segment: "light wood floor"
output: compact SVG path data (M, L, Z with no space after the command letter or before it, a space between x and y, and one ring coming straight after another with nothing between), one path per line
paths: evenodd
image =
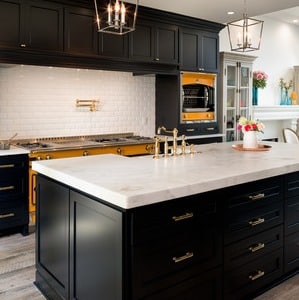
M33 283L35 279L35 236L34 232L25 237L20 234L16 234L0 237L0 300L44 300L46 299L38 290ZM274 288L254 300L299 300L299 274L291 278L280 285Z

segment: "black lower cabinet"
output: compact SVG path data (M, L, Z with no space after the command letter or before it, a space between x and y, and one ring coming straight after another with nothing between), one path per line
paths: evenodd
M285 241L284 245L285 255L284 270L286 274L295 271L299 271L299 172L295 172L286 176L286 189L285 212Z
M279 176L227 188L127 210L114 207L99 199L75 190L73 188L38 174L37 179L37 230L36 285L49 300L92 300L96 299L113 300L246 300L252 299L298 271L298 231L293 229L296 222L296 213L287 207L296 205L296 196L287 193L286 176Z
M214 291L209 291L209 286L220 285L219 277L221 273L219 268L222 264L222 254L221 249L222 237L219 219L217 201L212 198L212 194L202 194L171 201L161 204L151 205L133 210L132 215L134 233L132 243L132 280L133 290L132 299L171 299L176 295L175 299L179 299L179 295L186 294L186 298L181 299L197 299L204 293L213 295ZM210 285L201 285L204 273L210 272L218 267L217 276L209 278ZM192 291L186 292L189 285ZM205 292L201 289L205 286ZM218 299L214 297L206 299Z
M141 299L148 300L191 300L204 299L215 300L222 299L222 268L217 268L206 272L198 276L190 278L173 286L169 288L145 297Z
M282 249L279 249L273 252L272 252L266 256L262 256L255 260L254 260L247 264L239 266L238 268L231 271L225 273L224 280L224 299L230 300L245 299L249 300L254 298L259 290L268 285L282 276L283 272L283 253Z
M49 179L39 176L37 188L38 194L37 210L38 208L36 263L36 286L50 299L75 299L79 300L106 299L122 299L122 220L121 213L83 195L71 190L67 187Z
M69 280L70 286L70 299L84 300L103 299L109 299L113 300L122 299L122 281L123 277L122 272L122 213L87 197L77 192L70 190L70 258L69 262L70 270Z
M50 299L68 299L69 291L69 233L70 229L69 224L69 189L65 186L39 176L37 190L37 210L36 235L37 239L36 246L36 278L35 285Z
M28 235L29 214L28 201L28 169L29 159L27 154L20 154L18 155L10 155L0 156L0 236L17 232L21 232L22 235Z

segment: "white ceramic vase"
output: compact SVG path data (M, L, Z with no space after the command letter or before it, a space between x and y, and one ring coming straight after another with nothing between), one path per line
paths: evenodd
M244 132L243 137L243 148L248 149L253 149L258 148L257 133L254 131L246 131L248 132Z

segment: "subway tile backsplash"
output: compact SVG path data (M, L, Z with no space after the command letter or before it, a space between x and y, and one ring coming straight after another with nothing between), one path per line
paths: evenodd
M155 132L155 76L135 76L131 73L81 69L49 67L14 65L0 65L0 139L5 139L17 132L17 138L34 138L60 136L87 135L132 132L137 135L154 136ZM100 101L97 106L98 111L90 112L88 107L76 107L76 99L85 100L95 99Z

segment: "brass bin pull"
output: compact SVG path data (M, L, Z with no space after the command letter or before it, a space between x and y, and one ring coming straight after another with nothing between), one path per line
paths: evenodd
M180 257L174 257L172 258L175 263L177 263L193 257L194 253L193 255L193 252L187 252L186 254Z
M184 215L178 216L173 216L172 218L175 222L183 220L190 218L194 217L193 216L193 213L185 213Z
M253 201L256 200L260 199L265 197L265 194L264 193L260 193L255 195L249 196L249 199Z
M11 190L12 190L16 187L12 186L7 186L5 187L0 187L0 191Z
M259 218L254 220L249 221L249 223L251 226L255 226L260 224L266 221L265 220L264 218Z
M9 218L9 217L13 217L16 215L13 213L7 213L9 214L4 214L0 215L0 219Z
M4 165L0 165L0 168L14 168L15 166L15 164L8 164Z
M260 270L258 270L256 274L252 275L249 276L249 279L253 281L263 276L264 276L265 272Z
M265 244L263 243L259 243L253 246L249 247L249 251L251 251L253 253L259 250L264 248L265 246Z

